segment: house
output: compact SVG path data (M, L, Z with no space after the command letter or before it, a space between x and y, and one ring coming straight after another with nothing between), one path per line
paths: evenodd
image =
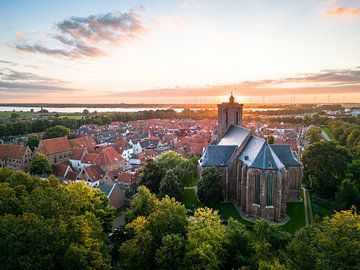
M32 157L32 153L29 147L28 146L13 144L0 144L0 167L8 167L14 170L18 170L27 171Z
M124 169L125 165L125 159L116 152L114 148L110 147L105 147L107 148L102 149L99 154L97 158L95 160L95 164L96 164L102 168L105 172L110 171L117 169Z
M81 170L83 166L82 161L85 155L88 154L87 149L85 148L76 148L74 149L73 149L70 157L69 160L70 163L72 168L77 171L81 171Z
M110 184L106 183L101 183L98 187L101 191L105 193L109 200L109 204L114 207L116 208L120 208L124 206L125 195L123 191L120 187L118 183L114 183Z
M80 179L84 179L90 187L98 187L101 181L105 177L105 173L99 166L95 165L90 165L92 166L88 166L84 167L80 173L77 178Z
M70 158L71 154L71 146L67 138L68 137L57 137L59 138L54 138L41 140L36 150L37 153L39 153L43 154L47 156L51 164L54 164L59 163L63 161L67 161Z

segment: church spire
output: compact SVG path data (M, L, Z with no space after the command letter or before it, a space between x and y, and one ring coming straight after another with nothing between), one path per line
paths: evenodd
M235 99L233 95L233 92L231 92L231 97L230 95L229 101L230 103L234 103Z

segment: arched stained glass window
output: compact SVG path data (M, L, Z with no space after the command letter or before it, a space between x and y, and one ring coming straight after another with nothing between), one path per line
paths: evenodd
M255 176L254 194L254 203L256 204L260 204L260 174L259 172L255 172L254 176Z
M272 206L273 204L273 174L271 173L269 173L267 177L267 186L266 184L267 188L266 205L268 206Z

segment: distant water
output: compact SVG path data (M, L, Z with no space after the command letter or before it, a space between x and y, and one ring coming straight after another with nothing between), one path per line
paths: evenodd
M106 107L102 108L92 107L42 107L45 109L50 112L69 113L82 113L86 108L90 113L95 111L100 112L133 112L151 110L164 110L169 108L146 108L148 107L138 108L114 108L110 107L106 108ZM0 106L0 111L30 112L32 108L34 112L40 111L41 107L25 107L5 106ZM283 108L247 108L243 111L265 111L280 110ZM179 112L183 110L182 108L173 108L174 111ZM194 109L197 110L203 110L201 109Z

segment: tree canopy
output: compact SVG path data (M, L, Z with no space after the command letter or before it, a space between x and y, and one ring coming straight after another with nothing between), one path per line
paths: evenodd
M303 154L302 159L304 167L304 178L307 179L311 176L313 188L321 194L333 197L342 180L344 179L347 172L347 168L352 159L351 155L347 149L330 141L323 141L309 145Z
M109 207L107 198L100 190L89 188L86 184L76 183L65 186L61 185L58 180L51 178L47 181L38 179L24 173L11 171L6 169L0 169L0 269L84 269L88 268L97 269L106 269L110 267L110 259L106 245L106 234L109 230L109 223L112 219L114 211Z
M29 172L32 174L37 175L41 175L50 173L52 171L50 163L46 155L38 153L35 153L33 157L31 162L29 166Z
M197 183L197 193L199 200L208 206L213 206L215 203L219 202L222 198L222 189L220 184L221 178L220 174L219 173L215 167L208 167L210 168L205 168L202 175L202 180Z
M68 136L70 133L70 129L64 126L58 125L57 126L51 127L45 130L43 137L43 139L48 139L52 138Z

